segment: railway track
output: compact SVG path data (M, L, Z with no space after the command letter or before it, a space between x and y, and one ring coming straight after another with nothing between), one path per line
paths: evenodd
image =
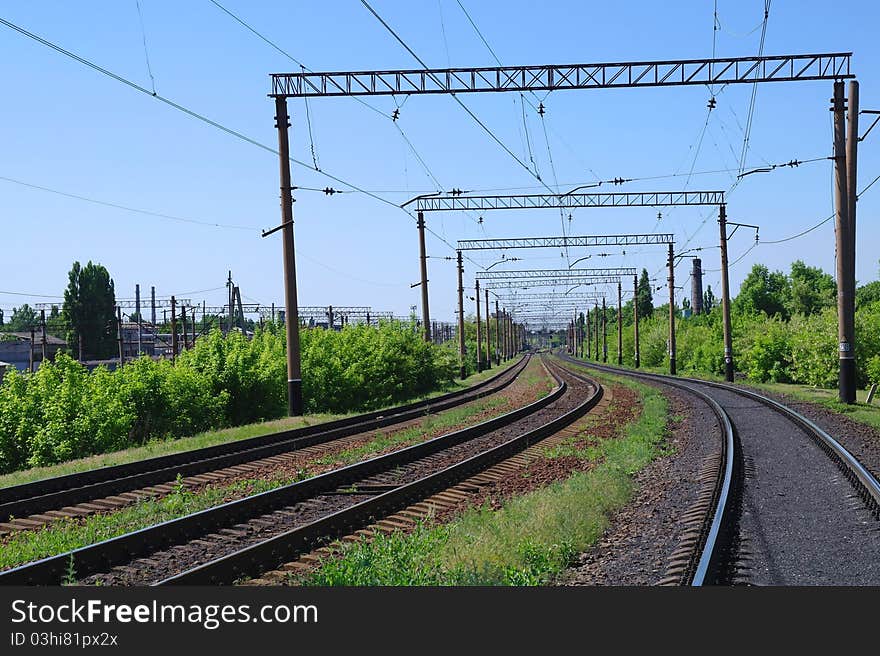
M185 486L204 484L240 474L249 469L278 465L287 454L337 441L354 440L366 433L390 426L401 427L417 423L428 414L440 412L500 392L511 384L528 364L528 354L517 364L474 386L427 400L358 415L343 419L125 464L90 470L0 489L0 520L0 535L14 531L33 529L63 518L73 518L120 508L142 498L164 495L174 490L180 475Z
M58 584L70 567L74 569L79 583L90 584L228 583L269 570L331 539L338 537L438 492L517 453L583 416L602 398L602 388L583 377L552 364L549 371L558 384L550 395L500 417L406 448L295 483L0 573L0 584Z
M724 435L718 454L703 477L704 489L694 507L684 516L683 539L669 563L663 583L693 585L718 584L800 585L863 585L880 583L880 482L831 436L798 412L760 394L726 384L624 370L562 356L563 360L571 364L679 388L707 403L715 414Z

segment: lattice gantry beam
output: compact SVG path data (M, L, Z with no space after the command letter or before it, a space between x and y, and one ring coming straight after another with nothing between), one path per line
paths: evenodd
M608 207L652 207L724 205L724 191L676 191L671 192L599 193L533 194L486 196L438 196L418 199L416 207L417 211L480 211L510 209L583 208Z
M499 280L486 280L482 287L490 289L527 289L533 287L560 286L592 286L604 284L617 284L622 278L618 275L612 276L593 278L578 278L566 277L562 278Z
M481 92L530 91L630 87L646 87L842 79L855 77L851 73L851 52L726 58L582 64L376 71L338 72L308 72L271 74L271 96L295 97L435 94Z
M526 279L559 278L575 279L584 278L595 278L615 276L636 275L636 269L631 267L618 267L612 268L568 269L551 270L547 269L510 271L481 271L476 273L476 278L483 280Z
M459 240L457 244L457 250L502 250L522 248L536 248L553 247L557 248L572 247L625 246L634 245L653 245L674 243L674 235L670 233L655 233L653 234L607 235L587 236L549 237L493 239L471 240Z

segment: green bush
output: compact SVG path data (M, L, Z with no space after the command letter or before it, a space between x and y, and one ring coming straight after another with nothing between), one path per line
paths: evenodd
M287 409L286 347L283 328L273 324L258 332L250 339L236 331L224 337L218 330L198 340L193 348L180 354L176 363L142 357L113 372L101 366L91 373L67 355L60 354L54 362L44 362L34 374L10 371L0 386L0 474L142 444L153 439L179 438L214 428L283 416ZM301 330L302 374L306 412L344 412L367 410L398 403L426 394L452 379L457 372L457 354L453 360L448 349L426 343L413 323L387 322L377 327L355 325L336 332L318 328Z

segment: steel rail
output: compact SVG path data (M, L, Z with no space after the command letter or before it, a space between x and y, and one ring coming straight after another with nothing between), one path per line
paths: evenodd
M511 424L551 404L566 393L568 387L558 376L554 376L559 385L552 393L530 404L481 423L414 445L265 492L210 508L31 563L0 572L0 585L54 585L60 582L72 563L79 579L160 549L191 540L212 532L336 489L361 479L428 456Z
M479 472L553 434L590 411L603 397L603 388L595 381L565 369L566 373L593 386L596 391L581 404L542 426L456 464L327 516L158 582L156 585L198 585L231 583L242 578L256 575L290 560L293 554L305 551L322 542L350 531L380 516L391 514ZM559 382L558 397L568 388L559 375L551 370L551 374Z
M734 517L733 501L734 483L737 473L734 466L740 459L740 449L734 427L728 414L718 402L705 393L668 376L641 372L637 373L623 370L582 360L563 354L560 358L576 365L592 367L603 371L650 380L660 380L665 384L685 390L703 400L715 414L722 432L722 462L718 472L712 497L712 512L704 519L698 544L697 557L693 559L685 577L691 586L701 586L718 582L720 574L719 569L723 556L723 552L729 545L725 544L730 534Z
M426 400L358 415L342 419L173 454L51 478L0 489L0 518L27 516L172 480L179 474L189 476L260 459L414 419L431 412L442 411L502 390L513 381L526 365L526 357L521 362L471 387ZM510 376L499 385L492 386L506 376Z

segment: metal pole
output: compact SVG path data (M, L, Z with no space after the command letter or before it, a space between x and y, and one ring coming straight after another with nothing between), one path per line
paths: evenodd
M463 263L461 251L457 251L458 290L458 335L459 349L460 371L460 378L466 378L465 355L465 337L464 308L463 299L464 295L463 280Z
M500 318L501 316L499 306L499 302L496 298L495 304L496 332L496 364L500 367L501 359L501 331Z
M477 349L477 373L483 371L482 356L481 318L480 297L480 292L479 279L476 279L475 284L476 319Z
M334 317L333 308L331 304L327 309L328 325L328 329L332 330L334 327Z
M855 157L857 134L853 134L853 126L857 124L858 98L855 107L849 106L850 127L850 139L847 140L845 119L846 113L846 100L844 96L844 82L834 82L833 112L834 116L834 139L836 231L836 256L839 356L839 401L849 404L855 402L856 396L855 376L854 303L854 255L851 246L854 242L853 227L849 209L854 207L856 162ZM849 197L850 191L854 197Z
M288 385L288 410L290 416L301 416L304 411L303 403L299 329L300 325L298 313L294 241L292 199L288 133L289 123L286 98L278 96L276 100L276 126L278 130L279 146L281 200L284 266Z
M675 323L675 304L674 269L674 252L673 245L671 242L668 246L668 277L669 299L669 335L668 339L669 347L669 370L671 375L676 375L676 346Z
M181 319L182 323L183 343L183 350L186 350L188 347L188 337L187 316L186 307L184 304L181 308Z
M151 322L154 328L155 333L156 319L156 309L155 290L155 286L151 286Z
M590 315L590 309L586 306L585 318L586 316L586 328L585 343L582 343L581 348L581 356L583 359L585 353L586 359L590 359L590 350L592 331Z
M231 271L229 271L227 284L228 290L228 311L226 333L227 334L231 331L234 324L234 288L231 275Z
M603 363L607 363L607 356L608 352L607 343L607 320L606 301L603 295L602 312L602 328L603 336L602 340L603 352Z
M35 328L31 324L30 331L30 341L29 364L29 370L32 374L35 369L35 359L34 355L35 345Z
M423 212L419 211L417 214L417 226L419 235L421 288L422 310L422 316L425 341L431 341L430 319L428 293L427 262L427 258L425 240L425 222Z
M178 351L177 320L176 317L176 300L175 296L171 296L171 324L172 356L172 362L174 362Z
M490 313L491 315L489 300L489 290L484 288L485 298L486 320L486 357L485 359L486 369L492 369L491 341L491 330Z
M732 336L730 314L727 242L726 213L726 205L722 204L719 209L720 246L721 256L722 313L723 319L725 380L732 383L734 379L734 367L732 351Z
M634 275L633 279L634 285L633 311L634 319L634 364L635 368L640 368L639 324L638 301L638 276Z
M599 346L599 312L598 303L596 303L594 311L595 337L595 359L597 363L600 359Z
M618 366L622 366L622 286L620 281L618 281L618 301L617 324L617 362Z

